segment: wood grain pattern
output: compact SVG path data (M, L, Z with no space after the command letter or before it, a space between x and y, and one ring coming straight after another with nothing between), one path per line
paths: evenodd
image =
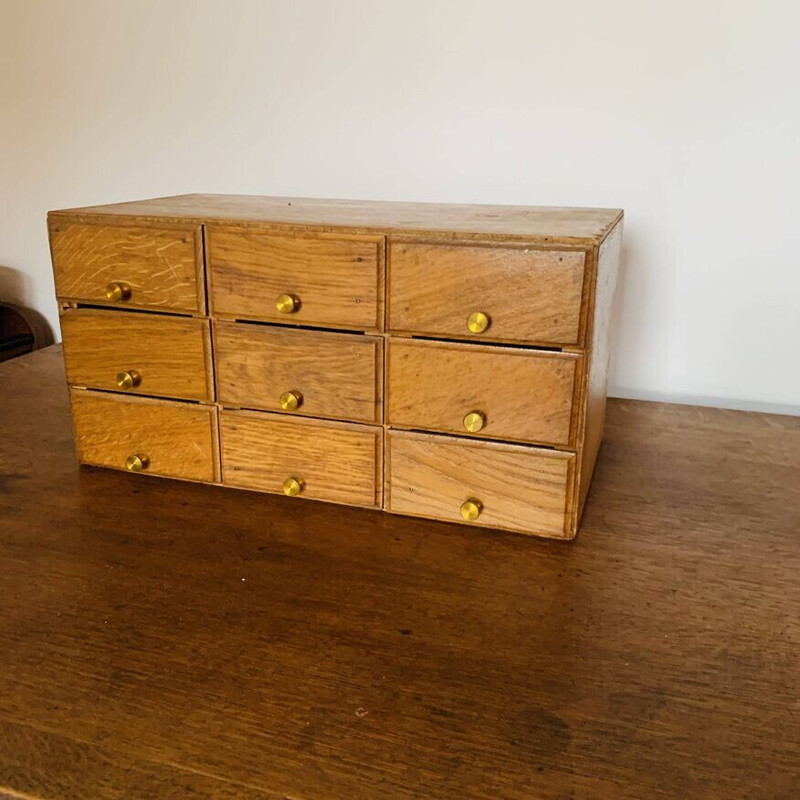
M566 502L575 458L574 454L523 446L471 441L456 438L398 431L387 431L386 508L390 512L462 523L460 505L472 497L483 504L482 513L472 525L564 539Z
M800 492L800 418L610 399L605 434L579 536L572 544L476 530L465 526L169 480L136 480L115 471L76 467L60 348L49 348L1 365L0 427L0 786L44 797L104 800L206 797L414 800L702 799L795 800L800 794L797 676L800 672ZM57 744L10 732L18 724L59 737Z
M132 454L147 455L150 463L143 473L199 481L213 482L219 479L218 459L216 452L218 442L216 411L214 407L75 389L70 391L76 450L81 463L125 470L126 458Z
M74 385L105 390L120 391L115 379L118 373L135 369L141 376L141 383L125 393L204 401L213 401L213 379L206 369L211 347L209 321L200 319L88 309L67 310L60 318L68 383Z
M265 793L233 783L172 765L155 763L143 757L129 757L107 747L91 744L15 722L0 720L0 798L20 800L66 798L81 800L92 798L112 798L119 800L154 798L215 798L219 800L265 800Z
M463 436L568 446L574 441L573 412L580 356L574 354L392 338L388 340L387 373L387 423L394 426L459 434ZM463 424L464 415L478 410L486 416L485 426L477 434L466 433Z
M51 212L66 216L145 217L155 219L188 219L199 223L215 221L247 221L261 225L271 224L278 228L360 231L369 230L374 233L409 231L434 234L508 238L517 237L543 244L598 244L623 214L619 209L560 208L546 207L423 203L227 195L191 194L186 195Z
M205 310L205 291L202 276L202 240L199 226L189 222L177 222L161 226L139 222L120 224L89 224L52 215L49 219L50 243L57 296L63 299L75 299L107 306L134 307L202 314ZM109 301L105 293L107 284L114 281L124 281L131 286L132 294L129 300L115 303Z
M388 274L388 329L394 332L408 332L454 338L550 345L576 345L582 342L581 314L585 255L584 251L561 251L519 247L515 248L421 243L391 240L389 245ZM467 327L467 317L474 311L483 311L492 321L485 332L473 335Z
M577 524L584 507L603 434L606 402L608 373L611 354L611 325L614 313L614 302L620 265L623 225L621 220L599 248L595 281L592 294L592 323L589 345L589 357L590 369L584 379L586 383L583 393L585 406L585 422L583 426L583 440L579 462L580 492L577 498L578 508L574 518Z
M318 235L282 235L249 227L209 225L206 229L207 257L214 315L262 321L363 330L381 330L383 321L383 238ZM276 300L280 294L296 295L300 301L300 308L292 314L281 313L276 307Z
M217 388L220 404L281 412L279 396L286 391L300 391L303 403L293 414L375 423L382 423L383 341L379 337L300 330L290 331L282 328L241 323L215 322L214 331Z
M382 503L382 446L383 432L381 428L298 418L291 419L284 416L254 412L220 410L220 432L223 481L225 485L281 494L284 481L291 477L304 481L303 491L293 501L304 498L368 507L380 507Z

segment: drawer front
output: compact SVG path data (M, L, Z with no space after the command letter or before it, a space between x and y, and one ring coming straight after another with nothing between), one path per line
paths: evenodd
M382 430L378 428L305 419L289 419L276 415L251 412L221 410L220 421L223 484L274 493L292 493L291 483L285 488L286 481L296 481L297 496L307 498L367 507L380 507L382 500Z
M382 329L383 237L352 237L317 234L278 234L252 228L228 226L208 226L207 232L213 314L243 319L315 326L370 330Z
M571 489L575 458L574 454L522 446L471 441L432 435L390 431L387 435L387 511L520 532L561 538L565 537L567 500ZM475 510L475 505L480 513L468 521L463 515ZM474 507L461 508L468 503L475 503Z
M573 354L391 338L388 344L387 377L387 423L394 426L455 433L462 435L554 445L571 445L574 435L573 410L580 356Z
M74 389L70 392L77 453L82 463L114 468L126 469L128 457L137 456L143 461L141 472L151 474L207 482L218 480L216 410L212 407L97 393L86 390Z
M564 345L580 345L585 254L581 251L550 251L522 248L391 242L389 252L389 329L398 332L413 332L454 338Z
M61 316L61 324L67 380L72 385L144 395L205 401L213 400L210 372L210 336L208 320L88 309L69 310Z
M192 313L205 313L205 294L202 273L202 240L200 227L196 225L173 225L169 226L84 224L50 219L50 239L56 290L58 297L111 306L144 308Z
M381 421L383 342L377 337L349 334L286 329L230 322L215 322L214 332L218 397L221 403L241 407L373 423Z

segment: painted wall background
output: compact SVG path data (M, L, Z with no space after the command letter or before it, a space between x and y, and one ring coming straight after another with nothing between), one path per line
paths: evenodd
M668 4L621 0L545 3L528 0L334 0L0 0L0 296L37 307L58 330L45 228L47 210L195 191L455 202L620 206L626 209L625 263L610 389L612 395L800 413L800 202L800 104L798 96L800 7L785 0L762 3L676 0Z

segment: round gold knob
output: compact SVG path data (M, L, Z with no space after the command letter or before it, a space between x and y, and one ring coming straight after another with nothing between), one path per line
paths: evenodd
M119 281L115 281L107 284L105 292L107 299L114 302L119 302L129 300L132 294L131 286L128 283Z
M141 374L136 370L131 370L118 373L116 377L116 383L119 388L127 390L138 386L141 382Z
M484 426L486 422L486 416L480 411L472 411L464 416L463 421L463 426L466 431L472 433L479 432Z
M300 301L297 296L289 294L282 294L277 297L276 306L279 312L286 314L294 313L299 309Z
M295 411L302 403L303 398L300 392L296 390L285 392L279 396L279 404L284 411Z
M468 316L467 321L467 326L470 332L475 333L482 333L490 326L490 319L488 315L481 311L475 311Z
M149 464L149 457L144 454L130 454L126 460L126 468L131 471L139 472L147 468Z
M304 481L302 479L294 477L288 477L283 484L283 491L286 495L291 497L299 495L303 489L305 485Z
M469 522L475 521L481 514L483 507L482 503L476 499L468 499L461 505L460 510L463 519Z

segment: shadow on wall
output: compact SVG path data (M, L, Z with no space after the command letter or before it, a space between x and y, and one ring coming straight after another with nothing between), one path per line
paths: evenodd
M37 311L22 304L27 292L27 277L17 270L0 265L0 361L52 344L54 340L52 331L46 319Z

